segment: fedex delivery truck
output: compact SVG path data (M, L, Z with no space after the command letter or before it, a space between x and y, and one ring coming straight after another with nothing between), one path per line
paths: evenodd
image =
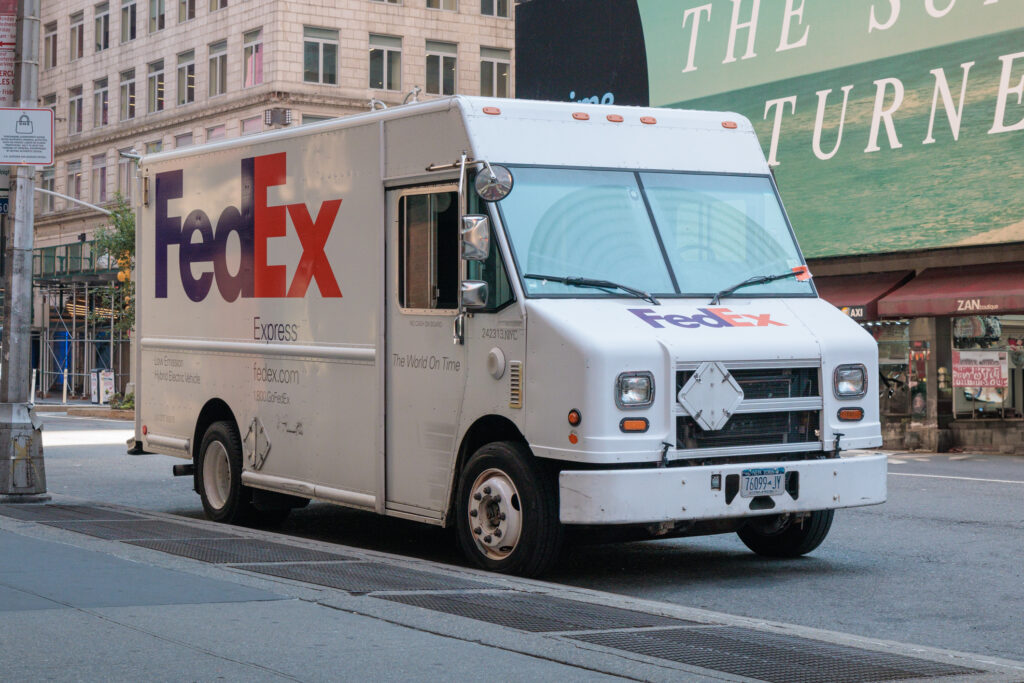
M456 529L460 543L471 560L491 570L538 575L556 558L567 526L619 526L657 536L736 532L753 551L774 557L808 553L825 538L837 508L882 503L886 496L886 456L857 450L880 445L876 344L858 325L818 297L750 122L736 114L454 97L148 156L140 160L141 202L138 225L137 410L135 448L187 459L175 471L192 474L206 513L213 521L271 523L312 499Z

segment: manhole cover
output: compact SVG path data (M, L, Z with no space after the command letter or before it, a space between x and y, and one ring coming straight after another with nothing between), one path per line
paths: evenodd
M174 539L197 538L238 538L231 534L184 524L155 520L140 519L139 521L66 521L42 522L47 525L79 533L110 540L126 541L132 539Z
M377 591L444 590L487 589L490 585L466 579L452 577L374 562L320 562L309 563L254 565L236 565L239 569L343 590L352 593L367 593Z
M145 519L141 516L88 505L30 504L6 504L0 506L0 515L24 521L32 521L39 522L65 520L118 520Z
M221 564L232 563L269 563L353 560L357 558L334 553L254 539L215 539L206 538L182 540L132 540L127 543L175 555L187 557L205 562Z
M663 626L676 626L696 623L629 610L558 598L540 594L509 593L384 595L374 597L531 632L551 632Z
M871 683L884 681L964 675L982 673L977 670L905 656L878 652L745 628L724 626L623 633L598 633L573 636L574 639L639 654L775 683Z

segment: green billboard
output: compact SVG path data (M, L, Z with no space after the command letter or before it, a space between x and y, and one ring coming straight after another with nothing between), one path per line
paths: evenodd
M1024 2L1017 0L608 0L582 5L594 12L622 11L618 24L626 27L635 12L640 35L603 48L622 62L634 51L632 64L646 62L646 85L618 82L611 68L605 81L590 73L586 100L733 111L750 118L774 167L782 195L807 256L814 257L1024 240ZM560 84L550 99L581 99L564 84L587 79L560 74L549 79ZM529 69L518 73L520 95L545 74ZM532 0L536 8L566 9L572 0ZM647 102L615 97L616 92L643 93ZM574 63L591 64L582 48ZM587 40L577 37L566 43L587 46ZM516 31L530 31L521 21Z

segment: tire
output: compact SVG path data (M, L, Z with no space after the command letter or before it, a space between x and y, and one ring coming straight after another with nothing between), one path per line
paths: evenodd
M479 566L492 571L523 576L537 576L548 570L558 557L562 541L562 526L558 518L558 500L554 477L534 457L525 445L514 442L495 442L482 446L468 461L460 476L455 506L457 533L462 550L469 559Z
M760 523L749 523L737 532L738 536L749 549L762 556L781 558L795 558L806 554L814 550L823 542L830 530L834 516L834 510L823 510L810 513L802 522L787 522L777 529L771 529L771 525ZM778 517L765 519L775 521Z
M202 440L196 462L196 488L200 495L205 514L210 520L231 524L259 526L267 526L281 523L288 515L291 510L259 510L252 505L252 490L241 483L241 475L243 467L241 441L236 427L231 422L220 421L211 425L206 431Z

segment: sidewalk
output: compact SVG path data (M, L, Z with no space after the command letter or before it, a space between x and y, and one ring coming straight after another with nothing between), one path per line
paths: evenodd
M0 655L6 680L289 680L586 681L625 678L643 680L702 680L835 681L837 675L861 681L926 678L932 681L1020 681L1022 665L796 627L486 573L265 532L110 506L85 504L58 496L48 504L0 504Z

